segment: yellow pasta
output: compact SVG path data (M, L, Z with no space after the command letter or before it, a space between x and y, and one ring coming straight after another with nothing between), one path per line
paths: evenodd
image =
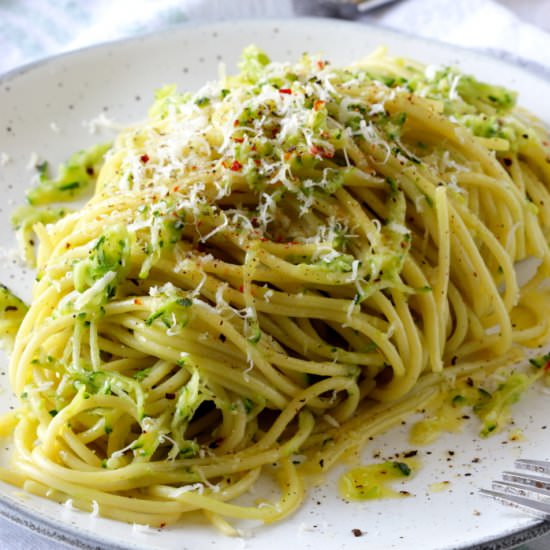
M92 197L80 211L59 213L33 229L40 239L33 299L15 338L10 365L11 383L22 404L14 423L13 479L30 491L123 521L162 526L198 509L227 534L235 533L227 519L281 520L303 502L308 474L329 469L340 457L435 400L456 378L489 372L512 361L518 345L536 347L550 340L544 282L549 270L550 169L547 139L541 127L515 107L515 94L447 68L426 67L378 52L350 67L338 68L323 60L306 56L296 63L271 63L259 49L246 49L240 73L183 95L170 86L161 89L146 121L122 132L105 156ZM274 465L282 489L279 502L233 503ZM48 196L57 201L73 190L70 164L57 182L48 179ZM105 148L77 160L94 181ZM537 271L528 283L519 283L515 264L534 257ZM31 196L39 204L40 187Z

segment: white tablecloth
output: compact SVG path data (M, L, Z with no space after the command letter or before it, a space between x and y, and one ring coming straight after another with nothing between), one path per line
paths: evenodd
M99 0L91 1L59 0L0 0L0 74L23 64L54 54L106 41L164 28L192 20L215 20L245 17L290 17L314 11L321 14L327 10L323 0L147 0ZM511 59L519 60L536 70L550 73L550 0L401 0L364 15L359 19L466 47L488 50ZM51 550L59 548L59 543L52 543L27 530L0 519L0 548L12 550ZM522 550L549 550L550 537L522 546Z

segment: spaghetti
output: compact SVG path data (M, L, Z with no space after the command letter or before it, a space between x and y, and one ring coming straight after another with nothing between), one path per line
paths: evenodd
M254 47L245 50L240 73L182 95L170 86L160 89L147 121L123 132L106 155L91 200L78 212L63 212L54 223L32 225L40 243L37 255L38 281L11 352L11 383L22 404L14 421L15 447L11 479L29 490L116 519L159 526L199 509L222 530L233 532L225 518L246 518L272 522L289 515L304 499L303 472L324 471L340 457L434 400L456 377L482 375L510 361L518 344L535 347L550 340L543 283L549 272L550 174L547 138L539 122L515 106L515 95L503 88L487 85L449 68L435 68L388 57L381 51L350 67L336 68L322 59L305 56L296 64L272 63ZM280 502L235 504L274 463L281 486ZM536 274L520 286L515 263L536 257ZM47 192L57 200L76 189L64 172L62 186L49 179ZM300 466L292 457L298 453L306 458Z

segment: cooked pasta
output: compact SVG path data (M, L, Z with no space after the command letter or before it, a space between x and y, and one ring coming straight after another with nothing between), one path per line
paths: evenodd
M32 491L115 519L158 526L179 520L197 509L227 533L233 532L228 517L275 521L293 512L304 499L306 474L324 471L345 454L432 402L458 378L485 374L512 361L518 347L536 347L550 340L544 282L549 273L550 195L549 149L542 123L515 106L515 94L449 68L425 66L377 52L350 67L338 68L320 58L305 56L296 63L272 63L253 46L244 51L240 74L208 84L196 93L178 93L173 85L161 88L147 120L122 132L104 157L92 198L81 208L23 228L38 236L37 278L30 307L19 328L11 355L10 377L22 408L13 416L15 448L10 472L2 475ZM57 181L45 179L30 196L35 204L72 197L82 186L69 165ZM234 503L274 466L282 489L279 502ZM79 175L94 180L106 148L78 156ZM520 284L515 264L535 258L535 275Z

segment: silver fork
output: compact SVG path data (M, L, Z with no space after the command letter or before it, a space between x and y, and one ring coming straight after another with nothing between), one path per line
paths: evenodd
M325 16L346 19L356 19L361 15L373 10L377 9L397 1L398 0L293 0L293 5L295 13L299 15L308 15Z
M480 489L480 493L503 503L513 506L542 519L550 519L550 461L519 459L513 464L517 470L524 470L530 473L524 473L520 471L505 471L502 475L502 480L492 482L492 490L486 489Z

